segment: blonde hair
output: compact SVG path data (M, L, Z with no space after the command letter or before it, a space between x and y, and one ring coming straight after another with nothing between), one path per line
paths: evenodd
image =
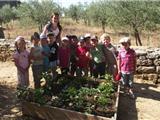
M100 36L100 42L104 41L103 40L107 38L111 40L111 37L108 35L110 34L104 33Z

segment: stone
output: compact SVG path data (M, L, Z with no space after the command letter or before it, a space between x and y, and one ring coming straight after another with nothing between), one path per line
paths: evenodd
M135 50L137 56L146 56L147 54L148 53L144 50L140 50L139 49Z
M137 67L137 73L149 73L147 74L151 73L155 73L156 71L155 72L155 67L153 66L148 66L150 67L144 66L141 66Z
M152 66L153 64L153 60L149 59L143 60L138 59L137 61L137 65L146 66Z
M159 66L160 66L160 59L156 59L155 61L154 59L154 65Z
M156 66L156 72L160 74L160 66Z
M148 80L155 81L159 80L158 79L158 75L156 74L148 74L147 77L148 75Z

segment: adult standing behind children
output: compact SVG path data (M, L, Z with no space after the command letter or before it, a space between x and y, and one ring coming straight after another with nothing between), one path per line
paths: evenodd
M38 33L36 32L35 31L34 35L31 36L31 39L32 45L30 53L30 57L32 64L32 68L34 83L34 87L36 88L40 88L40 80L42 76L43 68L43 59L44 57L42 53L42 47L40 45L40 37Z
M135 97L133 93L132 86L133 88L133 82L134 74L136 70L136 54L134 50L130 48L131 42L130 43L130 39L129 37L125 37L121 39L120 42L122 46L122 47L119 52L118 57L118 61L119 73L121 73L122 78L122 82L125 88L127 93L129 93L132 98L136 98Z
M59 18L59 13L56 13L56 12L52 14L50 20L48 24L46 24L44 28L42 33L47 35L48 32L53 32L54 34L55 39L56 37L56 42L60 44L61 44L61 38L62 26L60 25Z
M29 85L29 68L30 64L29 59L29 53L26 49L26 44L24 38L22 36L18 36L15 41L16 52L13 55L13 60L17 68L18 83L18 87L28 87Z

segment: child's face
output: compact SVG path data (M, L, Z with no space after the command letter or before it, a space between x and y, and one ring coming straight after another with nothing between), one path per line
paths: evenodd
M53 36L48 36L48 38L47 38L49 43L54 43L56 40L57 39Z
M92 46L96 46L98 44L98 40L91 40L91 44Z
M59 21L59 16L58 15L54 15L52 18L52 23L58 23Z
M111 41L110 38L107 37L103 39L103 43L106 45L108 45L110 42Z
M26 44L24 39L19 40L17 42L17 46L20 50L24 50L26 48Z
M68 46L69 45L69 41L65 40L63 40L62 43L64 46Z
M44 46L48 44L48 43L47 39L43 39L40 41L42 46Z
M128 49L130 46L130 44L128 43L122 43L122 47L125 49Z
M84 41L82 42L77 43L82 47L86 46L85 45L85 42Z
M40 40L38 39L33 39L32 42L34 45L38 45Z
M71 38L71 44L76 45L78 44L78 40L73 38L72 40Z

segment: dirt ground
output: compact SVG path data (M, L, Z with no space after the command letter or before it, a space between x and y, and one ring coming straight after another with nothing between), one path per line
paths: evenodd
M118 116L118 120L159 120L160 108L160 85L155 85L148 81L136 80L134 86L134 90L136 94L136 99L132 99L128 97L130 96L125 96L123 92L120 93L119 109ZM13 63L11 62L0 62L0 120L33 120L32 118L24 117L22 117L21 108L15 94L17 81L16 80L16 69ZM32 81L32 77L30 77L30 82L33 83ZM30 71L30 76L32 76L31 72ZM33 84L30 85L33 86Z

